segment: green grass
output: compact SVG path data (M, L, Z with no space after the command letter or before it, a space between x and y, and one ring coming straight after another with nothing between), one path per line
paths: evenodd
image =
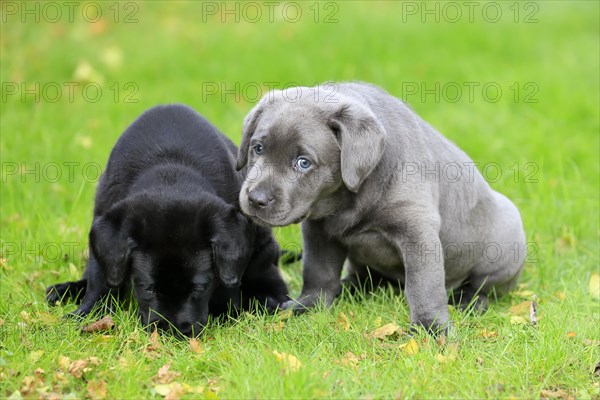
M320 3L320 22L315 23L310 3L302 3L303 17L295 24L279 18L271 24L265 6L261 23L221 23L218 14L204 20L200 2L138 2L137 23L123 23L127 3L121 3L119 22L115 22L110 3L101 3L105 18L95 25L84 21L78 7L72 24L65 9L60 22L21 22L20 15L3 15L1 40L2 60L0 234L2 253L0 296L0 397L16 396L38 367L45 371L34 385L40 392L80 398L89 396L87 387L105 381L108 398L160 398L151 379L167 361L180 374L174 381L204 388L204 393L185 396L239 398L415 398L539 398L542 390L561 391L578 398L600 398L599 379L593 370L600 359L600 304L590 293L587 282L599 268L599 3L556 1L521 4L517 24L509 1L500 3L503 16L498 23L487 22L480 13L486 3L478 3L472 24L465 7L460 22L452 23L409 15L401 2L340 2L335 23L323 24L327 3ZM50 308L44 302L44 287L81 276L95 188L96 165L102 168L117 137L142 111L158 103L179 102L190 104L239 144L242 119L254 103L253 83L313 85L328 80L364 80L380 85L398 97L404 97L418 113L466 151L480 166L498 165L503 173L490 184L513 200L520 209L533 253L525 268L518 290L494 303L483 316L453 311L458 345L442 347L426 335L416 335L419 352L411 355L400 347L411 339L405 334L382 341L365 338L365 334L390 321L406 328L410 319L404 297L383 290L370 296L343 296L334 306L280 321L281 316L250 315L222 324L211 324L201 339L202 354L190 353L187 343L163 336L160 351L147 352L149 336L136 321L133 305L114 314L116 327L109 335L79 333L78 323L59 320L74 304ZM511 323L510 307L529 299L535 293L541 318L537 327ZM53 103L54 91L40 97L11 95L12 83L34 89L36 82L42 87L52 81L63 87L63 96ZM71 102L64 82L87 82L100 83L103 94L97 103L86 100L77 88ZM61 371L59 356L75 359L100 358L80 379ZM450 90L438 100L422 91L433 88L455 82L464 92L459 101ZM272 351L293 354L303 365L296 371L285 371ZM298 225L275 230L280 243L301 242ZM295 295L301 287L300 264L283 268ZM481 89L492 82L503 90L498 102L487 101ZM214 84L236 91L236 82L248 95L205 93ZM76 75L75 70L87 62L95 72ZM534 10L537 4L536 23L523 23L525 16ZM348 331L337 320L341 311L350 319ZM133 103L124 100L132 91L129 81L138 89ZM466 81L477 84L471 101ZM62 177L55 179L53 162L61 167ZM483 328L498 335L485 337ZM358 358L348 362L348 351Z

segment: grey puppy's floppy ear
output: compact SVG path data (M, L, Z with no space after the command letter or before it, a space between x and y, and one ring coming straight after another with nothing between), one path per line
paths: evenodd
M105 276L106 281L109 287L116 288L123 286L127 277L129 276L130 258L133 243L128 237L123 226L123 214L121 209L115 209L110 211L106 214L95 219L92 225L89 236L90 249Z
M272 102L281 91L279 90L272 90L265 95L259 102L247 115L244 119L242 130L242 138L238 153L238 155L236 167L239 172L247 163L250 139L252 138L264 109L267 104Z
M328 123L330 127L336 133L341 149L341 173L344 184L352 192L356 193L363 182L375 168L379 162L384 152L386 132L371 110L354 101L347 100L332 113Z
M214 261L217 272L222 283L227 287L238 287L241 283L242 277L250 260L252 253L252 246L250 240L253 236L250 225L246 218L235 209L231 208L223 220L214 221L213 230L211 241Z

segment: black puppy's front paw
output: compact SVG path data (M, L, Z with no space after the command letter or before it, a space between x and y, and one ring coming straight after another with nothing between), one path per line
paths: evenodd
M62 283L49 286L46 290L46 300L49 305L55 305L58 303L68 300L73 299L77 301L82 298L85 293L87 283L84 279L80 281Z

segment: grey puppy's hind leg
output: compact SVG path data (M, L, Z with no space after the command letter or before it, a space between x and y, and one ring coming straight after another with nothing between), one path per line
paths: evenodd
M469 282L465 282L462 286L452 291L448 302L462 311L467 310L471 305L475 311L482 313L488 309L488 298L487 294L478 288L473 287Z

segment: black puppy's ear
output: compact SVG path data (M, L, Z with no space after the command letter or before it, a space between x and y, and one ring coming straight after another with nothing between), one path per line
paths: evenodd
M93 223L89 236L90 248L94 256L98 262L105 276L108 286L112 288L118 288L124 285L126 278L129 274L130 255L133 246L123 228L123 221L120 213L110 213L97 218Z
M356 193L363 182L375 168L382 156L385 146L385 130L374 114L368 109L359 103L347 100L333 112L328 122L330 128L335 132L341 147L341 169L342 179L346 187L351 191Z
M252 242L254 235L252 227L245 217L236 210L231 209L223 219L214 222L213 230L212 243L213 256L217 271L222 282L226 287L238 287L241 283L242 277L248 265L253 251L252 246Z
M238 154L236 169L239 171L247 164L250 141L256 129L257 125L266 105L272 102L281 90L272 90L266 94L259 102L247 115L244 119L242 130L242 138Z

